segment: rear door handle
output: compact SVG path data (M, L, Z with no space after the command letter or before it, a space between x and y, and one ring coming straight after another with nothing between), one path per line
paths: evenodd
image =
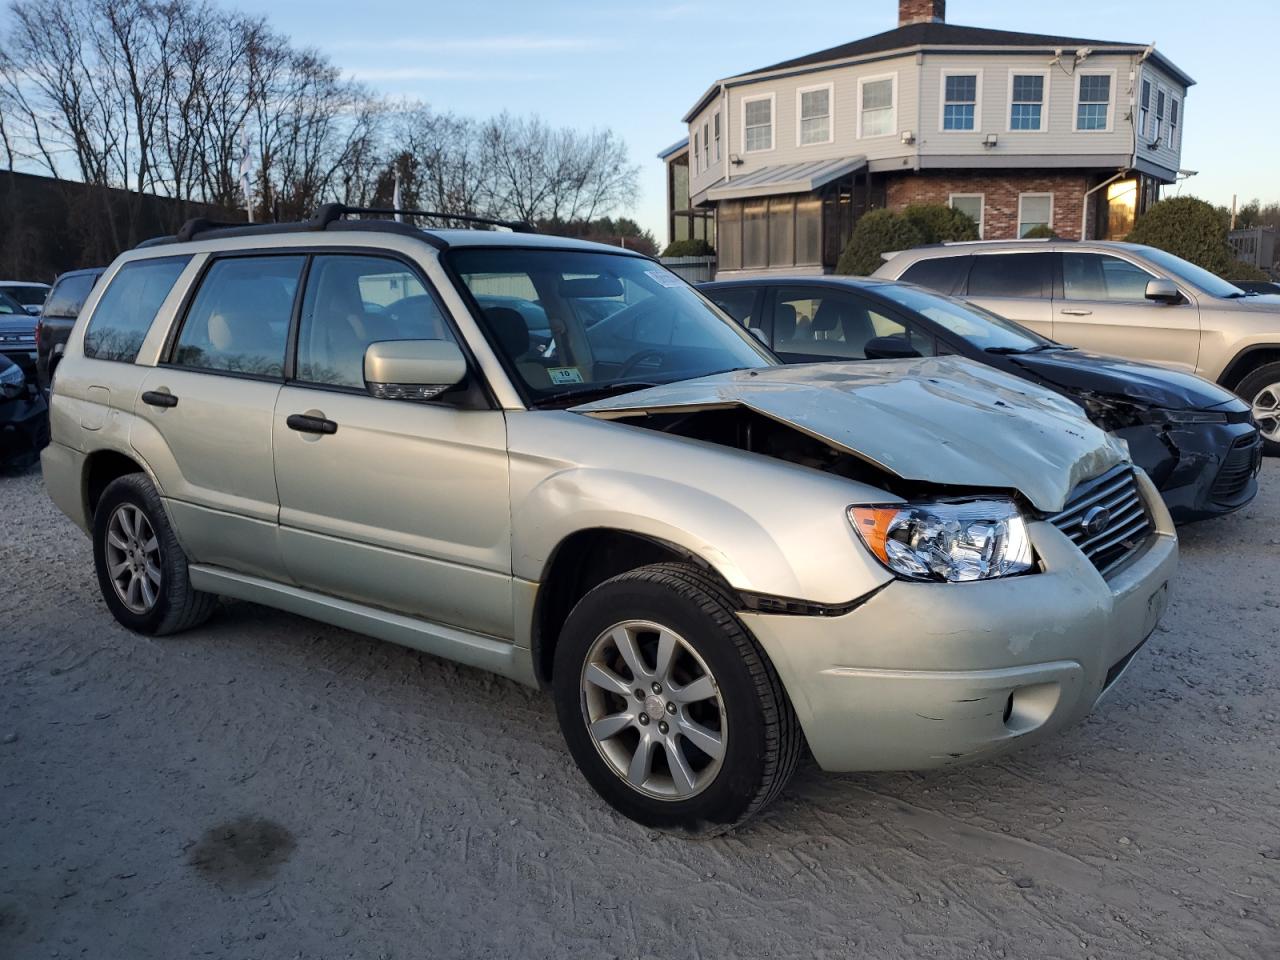
M1060 314L1070 316L1088 316L1092 315L1092 311L1083 309L1062 309Z
M179 398L175 395L166 391L146 391L141 394L141 398L143 402L151 406L168 408L175 407L178 403Z
M299 432L326 435L331 435L336 433L338 425L334 421L319 417L302 414L294 414L287 417L286 423L289 428Z

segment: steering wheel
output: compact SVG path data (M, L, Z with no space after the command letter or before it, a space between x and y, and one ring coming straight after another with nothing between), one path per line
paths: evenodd
M665 351L651 348L640 351L629 357L622 365L617 375L617 379L624 379L646 360L655 359L659 361L658 367L661 368L661 363L666 357Z

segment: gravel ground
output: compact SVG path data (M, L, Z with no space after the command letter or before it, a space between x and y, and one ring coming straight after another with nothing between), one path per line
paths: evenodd
M582 782L563 748L549 698L500 679L252 604L229 603L201 630L153 641L117 627L98 596L88 541L44 498L38 471L0 479L8 533L0 544L0 957L184 958L779 957L1278 958L1280 945L1280 461L1267 462L1262 496L1241 514L1184 530L1182 566L1163 625L1113 695L1083 724L1039 746L989 764L924 775L829 776L805 767L778 804L736 835L697 843L648 832L611 813Z

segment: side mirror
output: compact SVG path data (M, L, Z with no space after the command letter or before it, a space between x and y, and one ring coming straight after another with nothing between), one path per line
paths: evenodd
M456 342L441 340L403 340L375 342L369 345L364 353L364 376L368 392L376 398L424 401L432 399L462 381L468 372L465 357Z
M1145 298L1152 301L1169 304L1176 304L1182 302L1182 297L1176 285L1171 280L1164 278L1157 278L1149 281L1145 289Z
M917 358L922 355L910 343L906 337L898 335L873 338L864 345L864 355L866 359L875 360Z

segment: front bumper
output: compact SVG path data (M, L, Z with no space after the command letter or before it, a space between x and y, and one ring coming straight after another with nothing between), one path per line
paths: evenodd
M1156 485L1175 522L1184 523L1227 514L1247 505L1257 494L1257 475L1261 462L1261 440L1256 427L1247 422L1210 424L1139 425L1115 431L1115 435L1127 441L1133 460L1146 471Z
M1124 671L1133 653L1153 631L1165 607L1168 585L1177 565L1177 543L1172 522L1147 478L1140 479L1157 532L1106 580L1068 538L1046 521L1030 524L1030 533L1044 568L1039 574L959 585L892 582L847 615L826 618L739 613L764 648L784 683L818 764L830 771L925 769L984 758L1036 741L1083 718Z

